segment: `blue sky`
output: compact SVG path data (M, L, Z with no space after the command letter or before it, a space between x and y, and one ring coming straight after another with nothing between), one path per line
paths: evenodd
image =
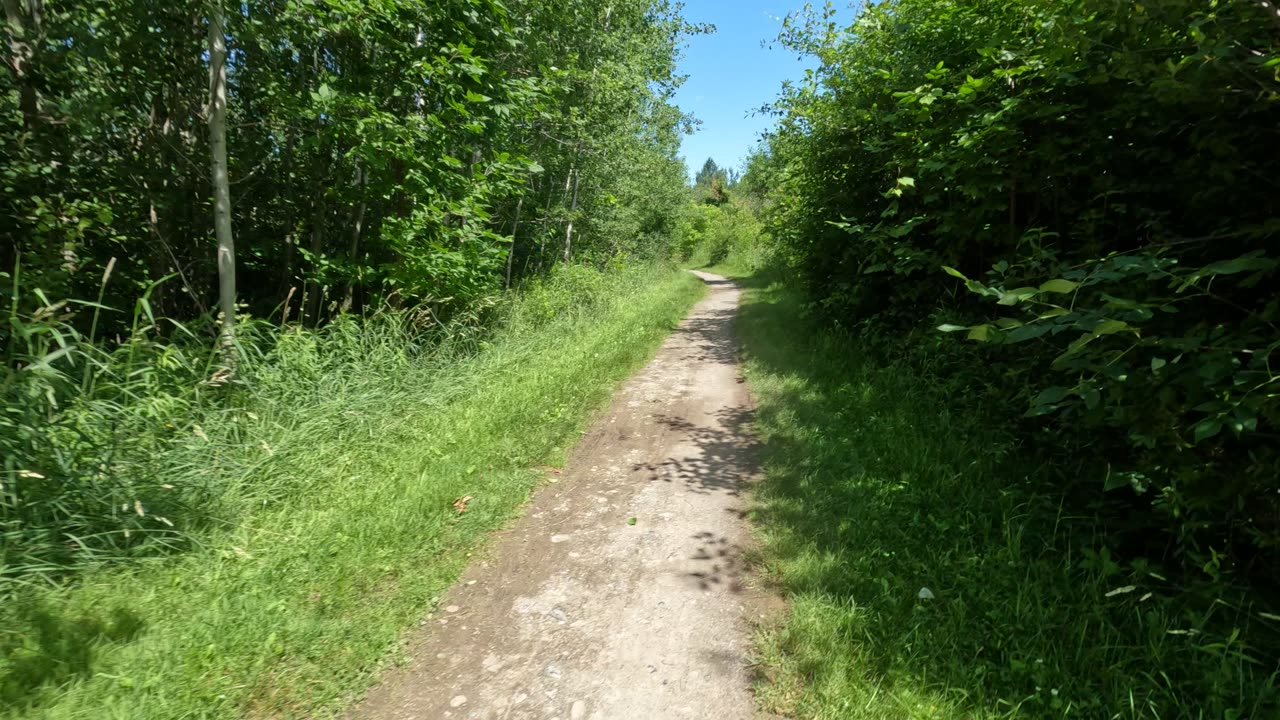
M692 38L679 68L688 78L676 95L676 104L702 121L695 134L684 138L681 151L691 174L711 156L723 167L737 167L772 122L768 116L754 113L758 108L774 99L785 79L799 80L814 61L801 58L773 42L780 29L783 16L804 6L804 0L687 0L683 14L690 22L715 24L717 33ZM761 47L762 40L773 48Z

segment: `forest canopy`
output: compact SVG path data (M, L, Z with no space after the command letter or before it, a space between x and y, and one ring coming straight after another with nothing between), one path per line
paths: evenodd
M436 4L412 1L270 0L225 5L227 153L240 303L255 316L290 316L314 325L335 314L377 304L390 294L446 312L473 303L521 276L545 270L552 260L662 254L682 170L674 156L687 118L671 104L677 45L692 30L666 0L624 0L606 5L570 0L450 0ZM185 320L213 312L216 279L208 117L210 106L209 3L144 0L12 3L8 71L1 81L7 109L0 117L4 145L0 269L10 274L20 260L26 288L38 288L51 300L94 298L109 260L117 260L104 299L113 308L127 307L146 289L154 314ZM39 302L28 292L18 291L20 307ZM102 318L114 331L117 315Z

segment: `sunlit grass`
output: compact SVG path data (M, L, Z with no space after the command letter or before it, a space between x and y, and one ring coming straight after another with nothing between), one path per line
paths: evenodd
M1087 517L1073 517L1033 481L1041 468L984 425L981 403L963 402L909 367L880 364L860 349L858 338L833 333L806 318L801 295L768 278L742 276L747 289L738 328L747 353L745 374L759 403L757 427L767 446L766 479L756 493L755 521L763 574L784 592L790 606L783 619L759 631L757 650L764 676L757 693L768 709L801 718L842 719L951 718L1280 718L1274 668L1254 662L1246 642L1228 633L1249 610L1215 604L1213 623L1176 587L1143 562L1113 562ZM737 276L733 267L711 269Z
M205 434L181 442L218 444L174 484L214 475L229 491L224 506L235 509L227 526L197 537L198 550L130 570L89 572L74 588L37 594L22 613L26 638L0 666L0 686L9 703L0 714L10 718L145 719L327 716L358 694L390 657L399 637L428 611L493 530L515 515L541 478L538 466L558 463L617 383L645 361L703 291L703 285L690 275L666 270L635 270L581 279L529 292L511 312L507 326L473 352L416 364L390 343L368 348L334 364L322 349L285 348L273 392L206 422ZM451 504L462 495L473 498L461 516ZM128 634L100 618L126 617ZM33 629L42 617L49 629L43 636Z

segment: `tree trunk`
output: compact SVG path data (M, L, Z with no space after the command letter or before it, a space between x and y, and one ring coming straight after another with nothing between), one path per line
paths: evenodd
M512 270L514 253L518 231L519 223L523 201L523 195L518 200L513 221L512 230L512 237L508 252L506 263L506 280L505 287L510 290L512 279Z
M311 179L315 188L312 209L312 221L310 237L311 267L311 274L316 275L316 263L320 257L323 245L324 225L326 210L326 197L324 187L327 180L325 176L326 162L325 154L329 152L328 146L323 140L323 117L317 117L314 130L316 143L312 163L313 170ZM308 278L304 281L299 316L301 323L305 325L309 316L314 325L318 325L324 290L316 278ZM313 47L312 58L312 79L317 82L321 79L320 46Z
M209 6L209 26L208 30L210 102L209 112L210 148L212 163L215 232L218 246L217 259L219 282L219 305L221 317L222 341L229 346L234 337L235 309L235 258L232 232L226 142L226 68L227 50L224 29L224 15L220 0L215 0Z
M580 170L572 170L571 173L573 177L573 191L569 218L566 227L566 232L563 256L563 262L568 263L571 258L571 246L574 221L574 216L577 207L580 176Z
M283 261L281 265L281 292L287 289L290 293L295 289L293 282L293 270L296 253L297 238L296 233L297 229L295 217L296 207L287 194L283 194L279 197L284 206L285 218L283 226L285 234L284 240L285 244ZM287 178L293 176L295 138L290 134L284 153L284 169L283 176ZM291 186L289 192L294 191Z
M539 236L539 243L537 253L537 264L535 268L535 274L540 274L542 270L543 259L545 254L545 245L549 230L550 214L554 193L554 187L550 182L546 182L547 188L546 199ZM527 275L528 258L527 256L523 272Z
M314 325L318 325L322 301L323 289L318 280L309 278L304 284L304 299L302 304L301 319L304 325L309 315ZM310 240L310 249L312 258L316 259L320 257L323 245L323 227L325 211L323 191L314 202L313 211L312 228Z
M357 172L357 187L361 198L354 214L349 252L349 256L354 266L356 262L364 219L367 207L367 199L365 191L368 182L367 173L363 167L358 167ZM355 282L354 278L349 277L341 309L343 313L349 312L353 305Z
M9 53L9 65L19 89L19 104L25 127L29 130L34 128L38 120L40 105L38 92L31 78L31 66L35 59L37 48L42 39L42 0L3 0L8 29Z

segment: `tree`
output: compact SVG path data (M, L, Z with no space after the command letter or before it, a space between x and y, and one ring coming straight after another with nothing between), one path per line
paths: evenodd
M23 513L17 546L24 565L67 552L68 534L94 547L147 544L149 536L124 532L118 503L102 501L117 491L150 507L164 498L139 496L133 479L106 470L130 428L104 420L86 434L71 422L107 392L106 404L127 415L135 396L106 381L122 353L133 363L121 377L148 378L149 349L174 357L200 356L182 345L210 336L268 354L277 336L235 326L237 315L322 326L338 315L383 305L435 322L490 317L497 295L525 278L552 271L566 255L575 263L603 265L627 258L668 258L685 184L677 150L690 121L673 103L678 49L691 27L670 0L378 0L244 0L2 0L7 37L0 41L0 143L0 286L6 317L60 325L49 335L14 332L14 322L0 327L7 377L32 378L41 366L76 380L47 387L9 382L2 417L23 417L22 432L0 432L0 447L50 479L43 497L30 485L3 484ZM185 390L190 379L165 364L164 383ZM93 346L89 364L66 348ZM64 346L26 347L29 338Z
M227 51L224 27L224 14L220 0L213 0L209 7L208 34L209 64L209 128L214 204L214 221L217 244L217 263L222 342L227 345L233 340L236 308L235 256L231 220L230 194L227 161L226 138L227 78L226 69Z
M695 175L695 198L701 202L712 205L722 205L729 200L728 191L730 184L730 173L717 165L713 158L708 158L701 169Z
M715 179L722 179L725 177L724 172L718 165L713 158L709 157L705 162L702 168L695 173L695 186L705 186L710 185Z
M6 146L0 169L15 192L0 194L0 262L10 269L17 258L50 298L94 297L104 263L119 258L103 304L129 308L148 286L152 311L182 321L240 314L282 317L281 303L293 304L288 316L314 325L393 295L405 304L426 303L442 318L483 300L524 276L546 271L563 256L566 239L574 262L602 262L611 255L665 255L681 189L678 143L689 119L672 105L677 47L693 28L668 0L517 0L385 0L353 12L345 0L261 0L215 5L212 0L67 0L53 13L34 0L3 0L9 36L0 51L11 73L0 73L0 137ZM102 316L108 337L129 329L126 312Z

